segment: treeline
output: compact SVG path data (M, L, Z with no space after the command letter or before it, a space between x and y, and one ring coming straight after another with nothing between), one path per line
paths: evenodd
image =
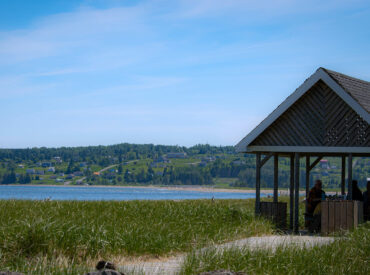
M65 161L86 162L95 163L104 166L104 161L108 163L110 158L120 158L120 160L126 160L143 159L147 158L154 159L170 152L185 152L187 155L192 156L200 154L220 154L229 153L234 154L235 150L233 146L221 146L201 145L197 145L190 147L160 145L146 144L133 144L124 143L116 145L100 146L74 147L46 148L46 147L37 148L17 149L0 149L0 161L12 161L16 162L29 161L35 162L51 160L54 157L60 157Z

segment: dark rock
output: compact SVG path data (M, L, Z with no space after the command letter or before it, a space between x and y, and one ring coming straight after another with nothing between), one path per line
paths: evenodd
M236 272L224 270L217 270L215 271L203 272L198 275L246 275L246 273L242 272Z
M84 275L125 275L125 274L115 270L105 269L103 270L90 272Z
M114 264L106 261L105 261L102 260L97 263L96 268L99 271L88 272L90 273L84 274L87 275L125 275L125 274L115 270L116 268Z
M25 275L22 273L17 272L5 271L0 271L0 275Z
M97 263L96 268L98 270L110 269L111 270L116 270L116 268L114 264L103 260L102 260Z

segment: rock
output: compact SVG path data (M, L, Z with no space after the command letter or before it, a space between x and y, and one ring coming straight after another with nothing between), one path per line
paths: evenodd
M198 275L246 275L246 273L242 272L236 272L224 270L217 270L215 271L203 272Z
M102 260L97 263L96 268L99 271L88 272L90 273L84 274L87 275L125 275L125 274L115 270L116 268L114 264L106 261L105 261Z
M25 275L22 273L17 272L5 271L0 271L0 275Z
M105 269L103 270L90 272L84 275L124 275L124 273L119 272L119 271L107 269Z

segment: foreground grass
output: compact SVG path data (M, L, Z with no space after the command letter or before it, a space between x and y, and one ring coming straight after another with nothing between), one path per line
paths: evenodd
M102 258L109 259L119 256L136 256L147 255L151 256L166 255L178 252L190 251L207 245L250 236L272 233L272 227L268 222L254 218L254 200L217 200L213 202L209 200L165 201L97 201L93 202L79 201L36 201L2 200L0 204L0 270L20 271L29 274L80 274L87 271L98 260Z
M328 245L312 247L314 248L292 246L286 247L280 246L275 251L269 250L257 250L251 251L247 247L241 248L232 248L220 252L214 249L202 250L202 252L193 252L188 255L182 270L182 274L199 274L200 272L224 269L236 271L243 271L249 274L370 274L370 221L354 231L345 235Z

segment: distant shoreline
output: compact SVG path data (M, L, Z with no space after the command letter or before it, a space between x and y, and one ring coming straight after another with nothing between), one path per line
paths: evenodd
M10 184L7 186L32 186L39 187L43 186L54 187L82 187L87 188L91 187L108 188L131 188L154 189L158 189L178 191L193 191L209 193L221 192L232 193L247 193L251 194L255 193L255 189L245 189L223 188L200 186L158 186L154 185L142 186L125 186L103 185L91 185L93 186L85 185L61 185L39 184L41 185L33 184ZM261 189L261 194L269 195L267 194L273 195L273 189ZM284 188L278 190L279 195L288 195L289 193L288 189ZM300 194L304 194L305 191L300 190Z

